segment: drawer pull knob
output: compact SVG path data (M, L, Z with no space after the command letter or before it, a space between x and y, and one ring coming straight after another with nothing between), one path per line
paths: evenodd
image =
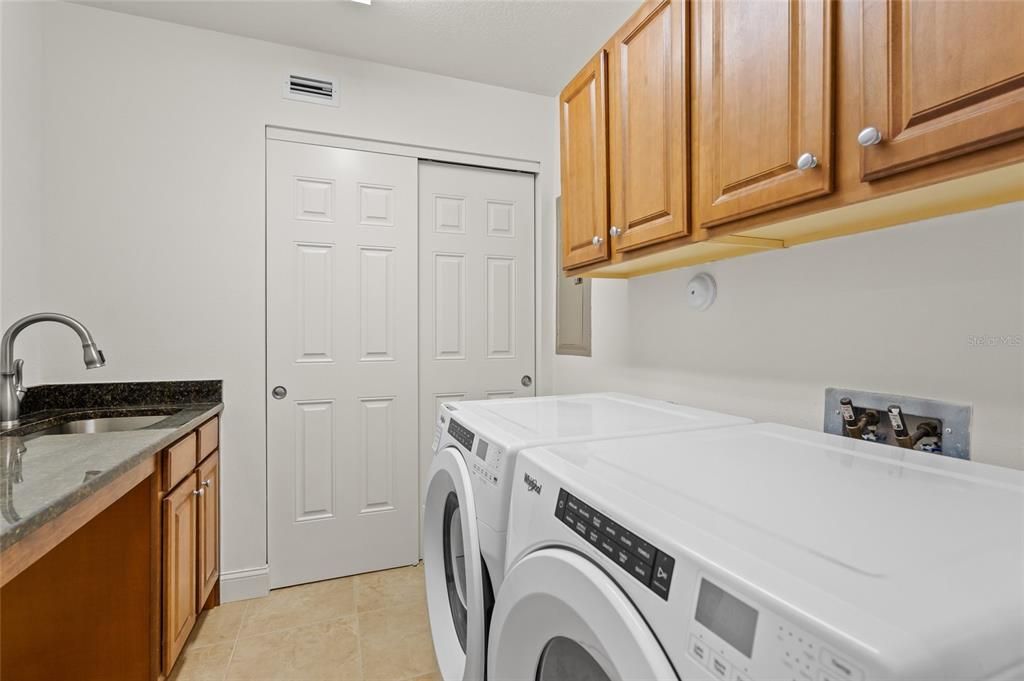
M603 242L604 241L603 237L599 235L595 235L592 240L592 244L595 246L600 246Z
M205 491L204 489L193 490L193 495L196 496L203 496Z

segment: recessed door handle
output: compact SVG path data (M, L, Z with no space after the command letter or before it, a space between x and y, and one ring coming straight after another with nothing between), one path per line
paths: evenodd
M531 376L527 375L522 375L521 382L522 386L526 387L530 387L532 384L532 380Z
M285 398L287 395L287 389L283 386L278 385L272 389L272 395L274 398L279 400Z

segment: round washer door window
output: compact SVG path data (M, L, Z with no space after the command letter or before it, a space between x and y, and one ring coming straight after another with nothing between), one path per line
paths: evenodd
M488 680L493 681L535 679L539 681L607 681L674 680L678 678L664 652L645 621L625 594L611 578L587 558L565 549L549 548L530 553L511 568L497 595L490 627L491 644L487 662Z
M424 506L423 549L428 611L436 657L443 679L482 678L484 670L485 642L485 584L476 523L476 513L469 474L462 455L453 448L444 448L434 456L428 476L429 482Z

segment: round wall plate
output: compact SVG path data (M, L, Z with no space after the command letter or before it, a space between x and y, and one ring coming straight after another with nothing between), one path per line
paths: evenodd
M689 306L697 310L705 310L712 305L716 297L717 289L715 279L707 272L695 275L690 281L687 286L686 300Z

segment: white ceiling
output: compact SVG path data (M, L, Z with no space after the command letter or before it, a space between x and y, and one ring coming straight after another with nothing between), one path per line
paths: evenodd
M191 2L176 0L83 1L90 6L333 54L419 70L546 95L555 95L639 5L641 0L374 0L370 7L346 0L203 0Z

